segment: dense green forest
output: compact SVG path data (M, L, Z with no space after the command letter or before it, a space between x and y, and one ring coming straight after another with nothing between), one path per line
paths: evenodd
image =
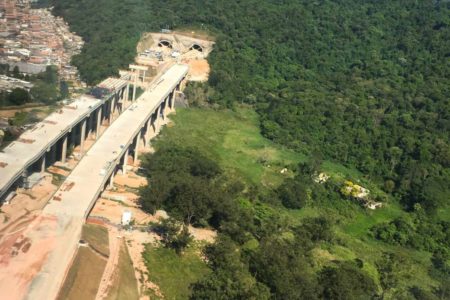
M72 29L82 36L87 43L81 54L73 59L84 79L91 84L113 73L133 59L135 46L142 32L158 30L164 27L179 28L184 26L201 25L216 36L217 44L209 59L213 69L209 82L211 91L209 101L231 106L237 102L247 102L255 105L260 113L262 133L275 141L306 153L316 152L347 165L356 167L369 177L400 198L409 210L418 202L431 212L444 203L449 193L450 148L449 144L450 118L450 54L449 50L450 30L450 4L445 1L258 1L254 0L236 1L109 1L62 1L54 0L54 12L65 17Z
M412 287L408 295L421 299L437 297L444 299L449 297L444 278L449 276L449 223L443 221L450 196L450 5L449 1L371 0L338 0L334 1L272 0L209 1L191 0L160 1L156 0L51 0L55 14L63 16L86 43L82 53L72 60L88 83L95 83L126 65L134 58L136 44L142 32L171 28L197 27L206 30L215 37L216 45L209 58L211 72L208 84L189 86L187 95L202 95L206 102L233 109L241 102L250 105L258 112L261 132L266 137L280 144L312 157L311 166L298 166L293 177L271 191L255 192L257 201L281 204L288 208L303 209L311 197L321 203L341 198L338 187L329 184L320 187L310 180L318 170L312 162L316 160L331 160L360 171L364 178L385 192L390 201L400 203L406 214L373 226L365 235L384 244L426 251L430 256L432 277L440 282L432 292ZM316 243L332 243L336 241L309 236L305 227L326 234L328 222L314 218L299 224L285 226L276 222L254 224L255 211L240 212L242 205L236 205L236 199L243 195L249 199L248 186L241 190L211 163L208 175L189 167L189 162L183 161L178 165L186 175L173 182L177 186L157 185L166 188L143 195L149 200L142 203L147 210L164 207L180 220L216 227L225 236L206 253L214 273L194 286L196 299L208 299L228 288L227 279L237 283L230 291L229 298L306 299L311 295L331 299L366 299L377 295L383 297L383 290L395 289L397 270L405 259L388 253L376 265L382 275L377 283L370 282L359 260L313 270L311 252ZM207 193L201 199L220 199L199 208L204 219L183 214L181 203L189 200L193 208L200 204L191 199L176 198L181 194L191 195L197 193ZM218 203L236 206L236 215L220 217ZM165 152L172 159L178 155L199 162L194 151L182 148L180 153ZM245 244L257 239L258 246L255 251L246 251ZM154 172L168 172L165 166L149 167L149 177ZM285 234L285 238L276 238L270 231ZM298 290L291 286L307 286L312 289ZM267 262L274 258L273 266Z

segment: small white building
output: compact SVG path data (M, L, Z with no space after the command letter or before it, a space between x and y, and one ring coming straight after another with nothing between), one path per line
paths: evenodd
M129 225L131 221L132 215L131 211L124 211L122 215L122 217L121 221L122 225Z

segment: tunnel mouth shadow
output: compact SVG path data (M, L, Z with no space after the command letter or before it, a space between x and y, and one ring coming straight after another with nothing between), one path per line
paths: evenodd
M158 47L166 47L172 49L173 47L171 42L167 40L162 40L158 43Z

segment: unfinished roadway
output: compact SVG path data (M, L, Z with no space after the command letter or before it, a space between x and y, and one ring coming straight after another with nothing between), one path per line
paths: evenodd
M139 152L139 147L158 131L160 121L173 108L175 95L187 73L188 67L184 65L174 65L148 90L142 94L132 106L121 114L115 122L111 125L88 151L65 181L39 217L33 221L23 233L21 239L31 241L31 246L25 251L20 251L7 260L1 259L0 282L0 299L55 299L58 293L76 251L84 222L99 195L112 180L116 171L121 168L125 171L129 153L136 159ZM12 288L20 293L11 293Z
M9 193L14 191L19 186L23 186L29 176L36 172L44 172L46 168L58 160L65 163L70 148L80 146L80 157L83 153L85 141L90 135L100 136L100 129L103 122L112 123L115 112L121 112L129 103L128 99L129 87L128 78L109 78L96 87L105 89L109 93L98 99L91 96L84 95L48 116L44 121L38 123L31 129L24 132L19 139L13 142L0 152L0 201L6 199Z

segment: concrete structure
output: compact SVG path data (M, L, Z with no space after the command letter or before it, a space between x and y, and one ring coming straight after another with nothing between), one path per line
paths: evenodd
M200 39L180 34L164 33L150 33L153 40L153 43L158 45L158 47L166 47L183 53L191 50L195 50L203 53L205 58L212 50L215 42Z
M14 259L30 262L33 266L24 266L20 269L3 267L0 272L7 272L7 277L18 285L23 284L27 276L23 276L23 272L36 267L33 260L28 257L35 255L33 249L35 244L46 245L48 254L43 257L44 262L43 266L38 268L37 272L28 288L27 299L55 299L62 284L66 273L76 251L84 222L99 196L105 188L113 183L114 174L121 168L126 167L128 158L132 156L137 159L139 154L139 148L144 146L144 140L153 136L159 131L160 122L167 114L168 110L173 109L175 91L179 90L188 70L186 65L175 65L162 75L152 88L145 92L105 131L101 137L91 148L67 178L65 182L45 208L40 218L48 223L43 224L36 222L26 230L24 238L33 237L33 243L27 253L20 253ZM0 280L0 295L3 290L7 291L11 287ZM43 243L50 240L52 243Z
M130 104L127 91L129 87L128 80L123 79L107 79L108 88L105 96L99 99L89 96L83 96L50 115L44 120L22 134L19 139L7 146L0 154L0 201L6 198L9 193L24 185L28 176L35 172L42 172L56 161L65 162L68 154L68 150L80 145L80 155L84 153L85 140L93 134L97 139L100 135L100 127L103 122L110 124L121 111Z
M141 77L141 71L143 72L142 77L142 84L144 84L146 75L147 70L148 72L148 67L144 66L130 64L129 67L130 69L133 73L132 78L133 76L133 87L132 100L134 101L136 98L136 90L138 83L138 82Z
M130 224L132 217L132 212L130 211L124 211L122 215L121 222L122 225L126 225L125 226Z

